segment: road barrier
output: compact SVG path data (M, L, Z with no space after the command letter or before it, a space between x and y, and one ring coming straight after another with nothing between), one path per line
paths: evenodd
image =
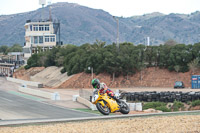
M43 86L43 84L38 82L28 81L14 78L8 77L6 77L7 80L12 82L19 83L25 85L33 86L38 88L42 88Z
M96 105L92 104L91 102L86 99L79 96L76 97L77 101L77 102L81 103L85 105L91 109L92 110L97 110Z
M54 93L40 90L28 88L26 87L19 87L18 91L28 94L37 96L53 100L60 100L60 94L57 92Z
M73 101L77 101L77 97L79 97L79 95L73 95L72 100Z

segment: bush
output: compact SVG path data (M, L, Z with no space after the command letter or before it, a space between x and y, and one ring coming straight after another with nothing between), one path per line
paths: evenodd
M157 107L166 106L166 103L162 102L148 102L150 103L145 103L143 106L144 111L146 109L147 109L151 108L156 109Z
M66 72L66 69L64 67L61 71L62 74Z
M194 107L195 106L200 105L200 100L194 100L196 101L192 101L191 105Z
M27 71L27 69L32 68L28 65L27 65L24 67Z
M154 108L157 110L160 110L164 112L170 112L170 108L169 110L166 106L162 106Z
M173 106L173 111L179 111L179 109L184 107L184 104L183 103L178 101L174 101Z
M191 105L191 101L188 101L187 104L190 105Z

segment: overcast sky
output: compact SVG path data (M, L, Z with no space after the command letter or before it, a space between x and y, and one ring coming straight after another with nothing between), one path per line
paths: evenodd
M103 9L103 10L108 12L112 15L115 16L119 16L128 17L136 15L141 15L154 12L158 12L166 14L173 13L180 13L189 14L192 12L199 11L200 9L200 0L46 0L47 2L50 1L53 3L60 2L78 3L78 4L92 8L99 9ZM35 10L41 7L41 5L39 5L39 0L0 0L0 15L4 15L11 14L21 13Z

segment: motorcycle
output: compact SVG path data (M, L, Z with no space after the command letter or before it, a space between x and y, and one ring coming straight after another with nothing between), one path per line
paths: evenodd
M109 115L110 113L121 112L123 114L128 114L130 111L129 107L124 101L120 101L120 103L117 103L116 100L107 95L107 93L101 94L100 94L98 90L98 94L94 94L92 98L92 103L96 105L96 106L99 111L100 112L105 115Z

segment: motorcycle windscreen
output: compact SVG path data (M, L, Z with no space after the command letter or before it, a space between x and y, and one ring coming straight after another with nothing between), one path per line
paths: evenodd
M94 102L100 97L98 95L94 95L92 98L92 102Z

